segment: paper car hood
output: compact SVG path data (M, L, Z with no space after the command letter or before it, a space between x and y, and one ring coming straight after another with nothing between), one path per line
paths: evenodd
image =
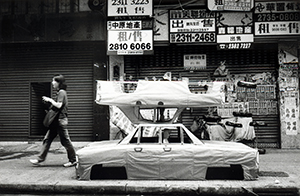
M224 97L221 91L221 86L225 83L221 82L214 82L212 87L207 94L197 94L191 93L188 87L188 83L183 81L138 81L136 90L131 93L126 93L122 91L121 82L109 81L103 81L97 80L97 86L96 103L103 105L128 106L137 106L158 107L156 106L165 107L203 107L216 106L220 105L224 98Z

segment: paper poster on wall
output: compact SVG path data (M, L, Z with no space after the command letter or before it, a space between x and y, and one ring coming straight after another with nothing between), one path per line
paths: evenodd
M297 135L297 120L299 117L299 113L297 105L298 105L295 97L285 97L285 117L286 135Z

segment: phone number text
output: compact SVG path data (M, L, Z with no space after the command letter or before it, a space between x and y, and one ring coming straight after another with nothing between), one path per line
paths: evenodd
M134 50L151 50L152 48L152 44L150 43L130 43L132 44L124 43L110 43L108 47L108 50L111 51L118 51L123 50L121 51Z
M111 3L112 6L118 6L122 5L120 6L129 5L146 5L150 3L149 0L112 0Z
M300 19L300 13L296 12L297 13L269 13L255 14L254 19L254 21L260 22L275 21L299 21Z
M173 43L188 43L205 42L215 42L216 40L216 34L214 33L173 33L175 34L170 34L170 42Z
M251 43L226 43L222 44L223 43L219 44L219 48L222 49L249 49L253 46L252 45Z

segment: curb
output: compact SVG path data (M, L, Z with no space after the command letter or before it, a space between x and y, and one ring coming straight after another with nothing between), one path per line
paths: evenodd
M47 185L41 184L1 184L0 192L8 194L12 193L16 194L17 193L28 194L32 193L37 194L72 194L78 195L82 194L95 195L93 194L102 195L146 195L165 195L188 196L194 196L198 195L205 196L241 196L276 195L281 195L300 196L300 189L296 187L277 188L272 187L260 188L231 187L203 187L195 185L183 186L172 186L168 185L162 186L148 186L146 187L131 185L126 184L101 186L99 183L99 186L86 184L82 186L70 185L48 184Z

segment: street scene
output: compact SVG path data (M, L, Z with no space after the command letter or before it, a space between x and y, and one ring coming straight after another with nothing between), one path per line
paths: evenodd
M110 179L102 180L80 181L76 179L75 167L65 168L61 165L66 162L66 153L59 141L55 141L52 145L48 155L48 159L39 166L32 166L29 160L35 157L40 150L40 142L28 144L27 142L1 142L0 149L0 172L1 176L0 181L0 189L1 195L11 196L12 195L105 195L123 195L131 195L135 196L148 195L156 196L161 195L259 195L299 195L299 169L298 164L300 160L298 155L299 150L290 150L270 149L264 154L259 156L260 164L259 179L254 181L234 180L128 180L120 179L116 180ZM84 148L89 143L83 142L74 142L74 146L76 150Z
M299 69L300 45L300 0L65 0L0 0L0 101L0 195L86 195L125 196L192 195L247 195L260 196L287 195L300 196L300 162Z

